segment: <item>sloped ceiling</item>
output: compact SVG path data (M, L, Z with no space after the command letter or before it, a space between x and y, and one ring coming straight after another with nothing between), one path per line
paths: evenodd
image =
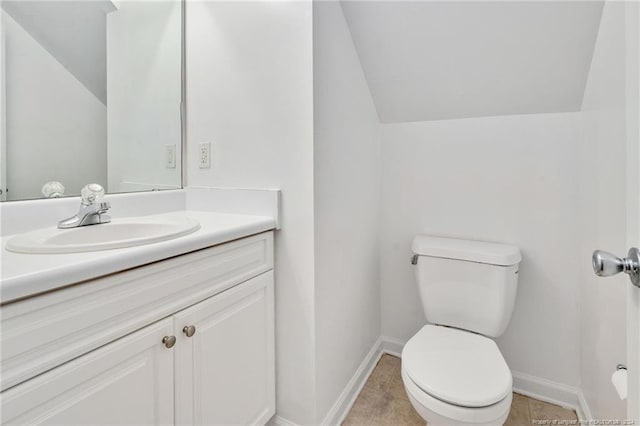
M106 104L106 14L116 9L110 0L73 0L69 1L35 0L30 1L20 0L1 0L0 5L17 22L45 49L103 103Z
M495 2L475 1L342 1L342 6L381 122L403 122L517 114L576 111L580 109L603 6L601 1L499 1Z

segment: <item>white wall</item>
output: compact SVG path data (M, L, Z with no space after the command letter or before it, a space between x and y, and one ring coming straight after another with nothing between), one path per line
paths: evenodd
M276 233L276 279L277 409L280 416L299 424L316 424L323 418L377 336L378 318L374 305L380 297L382 335L406 342L425 322L409 257L412 236L421 232L465 238L505 242L519 245L523 254L518 295L511 324L498 343L512 370L573 387L581 385L581 334L580 298L589 264L584 233L590 217L584 210L596 197L588 194L595 157L584 148L582 113L538 114L378 125L382 151L376 152L376 116L339 5L307 2L187 2L188 186L275 187L282 188L282 230ZM197 146L204 141L212 144L212 169L198 169ZM380 296L376 289L375 253L370 248L376 244L375 223L380 234Z
M53 180L62 182L68 194L78 194L85 184L93 182L106 186L106 110L104 105L82 84L8 15L2 10L2 25L6 42L5 63L7 163L7 175L8 199L42 198L41 188L44 183Z
M313 126L312 2L208 2L188 1L187 6L187 30L188 186L248 187L270 187L282 189L281 230L276 233L275 245L276 301L276 342L277 406L278 414L298 424L312 424L316 418L315 400L314 293ZM197 144L210 141L212 149L211 169L198 169Z
M625 297L628 278L623 274L605 279L595 277L587 260L594 249L603 249L621 256L626 254L625 156L626 152L625 131L625 2L606 2L591 66L583 104L583 145L581 150L585 153L583 186L584 190L583 205L581 217L584 223L584 244L581 256L586 261L582 263L581 304L581 386L594 418L625 418L625 404L618 398L610 382L610 377L618 363L624 363L626 358L626 332Z
M119 9L107 14L107 81L108 131L108 192L119 192L137 188L142 184L147 187L177 188L181 186L180 151L181 136L180 117L181 84L181 6L179 1L128 1L119 3ZM167 168L165 162L165 148L167 144L176 145L176 168Z
M580 252L579 192L582 168L577 155L582 149L580 138L580 112L469 119L382 125L382 232L381 236L382 334L406 342L425 322L410 257L410 244L413 236L419 233L510 243L519 246L523 255L516 304L510 326L497 343L512 370L572 386L579 385L579 349L578 298L579 273L585 260L576 255Z
M316 425L322 421L380 335L379 238L379 193L380 189L379 150L380 145L378 118L340 4L336 2L315 2L313 8L314 107L314 206L315 228L315 327L316 339L317 415Z

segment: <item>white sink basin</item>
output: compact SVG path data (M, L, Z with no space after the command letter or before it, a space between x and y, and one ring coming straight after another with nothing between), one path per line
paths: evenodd
M55 227L41 229L13 236L7 241L6 249L13 252L37 254L73 253L95 251L144 245L177 238L197 231L200 227L199 222L185 216L172 216L162 215L119 219L115 219L110 223L67 229L59 229Z

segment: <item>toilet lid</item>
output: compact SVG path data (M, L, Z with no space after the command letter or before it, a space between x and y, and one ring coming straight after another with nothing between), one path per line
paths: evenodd
M441 326L427 325L408 341L402 352L402 367L410 379L425 392L436 398L449 403L465 407L485 407L503 400L512 390L512 377L508 366L494 341L486 337L462 330Z

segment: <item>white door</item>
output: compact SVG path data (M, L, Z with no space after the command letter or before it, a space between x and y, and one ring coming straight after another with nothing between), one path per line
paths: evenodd
M625 57L626 77L626 158L625 164L626 170L626 222L627 246L631 248L640 248L640 1L628 1L624 3L625 9L625 43L626 53ZM626 290L627 310L626 333L627 354L626 358L627 376L627 424L640 424L640 287L640 278L636 272L640 267L640 253L630 251L627 259L622 259L612 255L594 253L594 268L598 275L611 275L623 270L635 279L636 286L628 279Z
M6 38L3 24L1 21L4 17L3 12L0 14L0 201L5 201L7 197L6 179L7 175L6 164L7 164L6 151L6 62L5 58L6 48Z
M179 313L174 316L175 332L178 339L176 346L176 423L180 425L240 425L265 424L275 412L273 285L273 272L269 271L240 285L215 296Z
M175 348L169 349L163 343L164 336L172 336L174 322L170 318L154 324L7 390L1 394L2 425L44 424L57 425L169 425L174 422L174 384L173 365Z
M627 240L629 247L640 247L640 7L637 1L626 2L626 22L627 112ZM638 424L640 418L640 289L630 284L627 287L627 361L628 383L627 418Z

